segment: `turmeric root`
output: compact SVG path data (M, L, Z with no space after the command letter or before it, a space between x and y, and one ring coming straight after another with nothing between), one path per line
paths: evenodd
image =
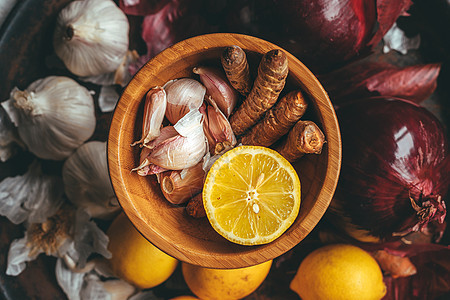
M270 109L265 115L263 120L259 122L244 135L241 138L240 142L245 145L254 145L265 146L267 147L271 145L284 135L288 133L289 129L304 115L308 105L301 91L293 91L287 94L278 101L275 106Z
M221 57L221 61L223 68L230 83L239 93L246 97L247 97L250 92L251 88L251 82L249 68L245 52L238 46L233 45L225 48L223 52Z
M298 121L295 125L289 132L285 140L278 146L274 149L278 152L290 162L294 162L305 154L320 154L323 146L325 142L325 137L323 133L320 129L314 122L310 121Z
M276 49L268 52L263 56L258 68L258 74L251 91L249 95L233 114L230 116L230 124L236 136L242 135L245 131L254 125L262 117L264 113L272 107L276 102L280 93L284 87L288 73L288 62L286 54L282 50Z
M188 201L186 208L186 211L189 216L196 218L201 218L206 216L206 212L204 208L203 203L202 193L199 193Z

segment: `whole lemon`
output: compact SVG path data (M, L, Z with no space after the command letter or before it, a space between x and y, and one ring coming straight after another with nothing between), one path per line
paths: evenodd
M109 265L115 275L142 289L154 287L162 283L168 279L176 269L178 261L160 250L143 237L135 228L125 214L121 212L113 221L106 233L110 239L108 249L112 253L112 257L109 261Z
M185 281L192 292L198 297L205 300L214 299L226 300L229 299L240 299L254 292L261 284L265 279L272 265L272 260L260 264L244 268L232 269L217 269L205 268L185 263L182 264L182 271Z
M383 276L380 268L376 261L369 253L358 247L346 244L335 244L321 247L308 255L301 263L295 276L290 284L290 288L300 296L304 300L317 299L350 300L379 300L386 294L386 287L383 281Z

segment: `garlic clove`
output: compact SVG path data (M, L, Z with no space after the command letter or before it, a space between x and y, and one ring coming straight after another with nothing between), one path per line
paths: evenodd
M207 139L209 151L212 153L214 153L215 146L216 142L209 129L209 123L207 109L207 105L205 101L199 109L200 112L203 116L203 128L206 139Z
M160 135L160 130L165 114L167 104L166 91L161 87L157 86L148 91L145 98L144 107L144 111L142 131L142 136L140 140L133 143L132 146L139 144L143 144L145 145L156 138Z
M139 166L130 171L135 171L141 176L145 176L153 174L157 174L162 172L167 171L166 169L152 164L149 159L150 154L155 147L164 141L178 135L178 133L173 126L166 126L161 129L160 134L157 138L151 141L141 149L140 154L139 162Z
M151 163L169 170L180 170L194 166L197 163L202 159L206 149L206 140L202 141L200 138L184 137L180 135L163 142L156 147L148 158Z
M227 78L225 73L220 71L220 69L209 67L200 66L202 67L195 67L193 70L194 73L199 75L201 81L206 88L207 92L207 96L210 96L217 104L217 105L227 118L230 116L236 106L239 99L239 95L237 91L232 87Z
M154 148L163 141L170 138L175 136L179 134L178 133L173 126L164 126L160 131L160 135L155 139L144 145L146 147L144 148L152 149Z
M174 125L175 130L180 134L176 136L165 140L156 146L151 153L148 158L151 163L170 170L180 170L191 167L200 162L207 150L207 143L205 135L203 131L202 119L202 115L198 109L194 109L188 113Z
M206 117L204 123L204 131L208 133L204 134L208 137L209 147L211 154L214 155L219 154L231 149L236 145L237 141L230 124L228 120L222 112L217 106L213 99L208 100L213 105L208 105L206 108Z
M173 204L180 204L184 203L192 197L197 194L202 190L205 174L202 162L201 162L192 167L182 170L174 170L166 172L160 174L159 180L161 189L166 199Z
M202 104L206 93L206 89L199 81L189 78L180 78L180 79L169 81L164 87L167 94L167 101L166 116L171 124L175 124L185 115L191 110L198 109Z

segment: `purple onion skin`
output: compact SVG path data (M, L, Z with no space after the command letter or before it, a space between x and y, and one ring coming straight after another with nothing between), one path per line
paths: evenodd
M370 232L370 235L385 241L395 239L396 233L405 233L411 230L420 220L411 203L410 197L420 205L424 201L441 197L445 199L449 187L450 168L449 145L443 126L435 116L425 109L407 100L380 98L373 98L358 101L339 108L337 112L342 136L343 153L341 174L335 195L330 207L331 220L345 216L350 218L350 222L359 228ZM442 222L445 216L445 205L438 205L438 210L431 220Z
M284 35L287 39L278 43L287 50L309 65L313 69L322 69L351 59L368 49L368 43L373 35L376 22L376 0L274 0L279 18L279 25L284 28Z

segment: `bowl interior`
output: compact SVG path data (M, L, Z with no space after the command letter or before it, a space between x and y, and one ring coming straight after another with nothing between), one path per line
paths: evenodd
M170 255L182 261L201 266L215 268L236 268L257 264L274 258L284 253L300 242L312 230L323 215L331 200L337 183L341 162L341 140L336 115L327 94L313 74L297 59L285 51L289 60L289 74L284 92L301 88L310 100L308 110L303 119L315 121L323 131L327 140L321 155L308 155L301 158L294 166L298 172L302 186L302 199L300 212L294 224L278 239L266 245L254 246L242 246L228 241L216 233L209 224L207 218L195 219L187 215L183 206L175 206L164 199L155 176L141 177L130 170L138 165L139 157L139 148L129 146L132 142L140 138L143 109L143 98L148 90L154 86L161 85L172 79L193 76L192 68L197 65L220 65L220 56L225 46L238 45L246 52L251 69L256 70L263 53L279 47L269 42L250 36L235 34L210 34L192 38L181 42L165 50L145 65L134 77L124 91L115 109L108 139L108 159L110 174L114 189L122 208L138 230L153 244Z

